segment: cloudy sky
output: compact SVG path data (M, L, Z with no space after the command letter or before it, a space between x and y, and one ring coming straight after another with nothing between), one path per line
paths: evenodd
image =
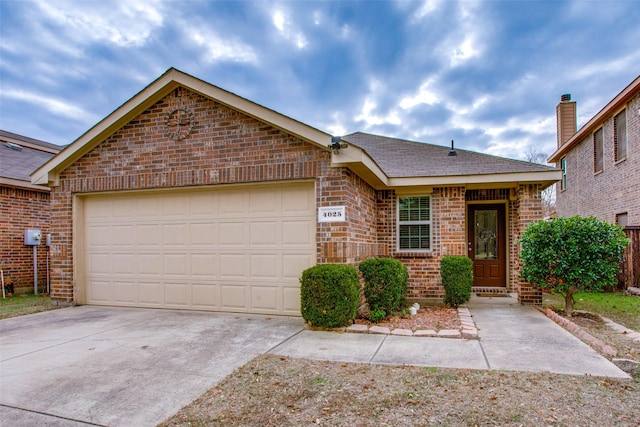
M640 4L636 0L516 1L158 1L65 1L0 1L0 129L58 144L69 144L171 67L178 69L331 134L340 135L361 131L444 145L455 139L457 147L515 158L524 158L532 151L550 154L555 148L555 108L562 94L569 93L578 104L578 125L583 124L640 73Z

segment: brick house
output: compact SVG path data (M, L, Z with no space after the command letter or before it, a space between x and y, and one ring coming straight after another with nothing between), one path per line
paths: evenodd
M45 234L49 234L50 212L50 188L45 185L32 185L30 174L60 151L61 147L42 141L0 130L0 210L1 214L0 229L0 266L4 272L5 284L11 283L16 293L34 292L34 265L33 247L25 246L24 235L25 229L39 229ZM44 244L37 247L38 272L38 286L42 291L46 286L46 262L47 248Z
M563 171L562 179L556 185L556 207L558 216L592 216L625 227L627 234L633 241L627 252L627 265L628 282L640 287L640 244L638 236L640 228L640 75L578 130L576 123L576 103L572 101L570 95L564 95L557 107L557 149L549 158L549 163L554 163Z
M476 286L498 292L517 292L522 303L540 303L540 294L519 279L518 237L530 222L542 217L540 191L560 178L560 172L553 168L461 150L360 133L337 138L172 68L33 173L33 183L52 187L52 295L59 304L76 303L299 315L299 277L304 269L317 263L342 263L354 265L369 257L386 256L400 259L410 270L409 297L415 299L441 299L444 293L439 276L439 262L443 255L469 255L475 259Z

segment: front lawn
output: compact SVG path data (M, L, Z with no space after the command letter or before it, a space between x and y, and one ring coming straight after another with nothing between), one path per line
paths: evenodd
M50 310L60 308L51 304L50 297L47 295L40 295L26 294L2 299L0 297L0 319L13 317Z
M627 327L628 328L636 331L640 331L640 297L625 296L621 291L613 293L579 293L574 296L576 310L582 310L599 314ZM543 306L552 306L558 309L564 309L564 300L562 296L558 294L543 294Z

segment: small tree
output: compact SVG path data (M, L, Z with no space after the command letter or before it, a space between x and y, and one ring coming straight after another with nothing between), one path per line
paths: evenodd
M543 289L549 289L564 296L566 316L572 316L574 299L573 295L577 292L600 292L603 287L615 284L624 249L629 241L620 227L597 219L593 217L585 218L577 216L569 218L557 218L550 221L539 221L531 224L524 232L521 241L522 247L520 256L523 262L521 278Z

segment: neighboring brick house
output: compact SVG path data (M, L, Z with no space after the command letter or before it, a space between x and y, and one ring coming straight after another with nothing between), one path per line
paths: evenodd
M33 247L25 246L24 233L26 229L40 229L44 234L49 234L50 214L50 190L49 186L32 184L30 174L60 151L61 147L31 138L0 130L0 214L0 266L3 271L6 284L12 283L16 293L34 292L34 264ZM38 270L38 285L41 291L46 288L46 265L47 247L43 244L37 248Z
M373 256L389 256L401 260L410 269L409 298L441 299L444 293L439 274L439 260L445 255L469 255L475 259L476 287L497 292L517 292L522 303L540 303L540 293L519 280L518 238L530 222L542 217L540 190L560 179L560 172L554 168L466 151L360 133L337 138L179 71L170 69L33 174L33 183L52 186L52 297L60 304L73 303L249 312L299 315L299 278L303 270L317 263L343 263L353 265Z
M629 236L639 234L630 230L640 229L640 75L635 80L619 93L581 128L576 131L576 103L571 101L570 95L563 95L557 108L558 148L549 159L549 163L555 163L563 172L563 176L556 188L556 208L558 216L566 217L575 215L595 217L625 227ZM629 268L635 259L635 273L630 273L629 283L640 284L640 254L637 250L628 254ZM635 237L635 246L640 245Z

